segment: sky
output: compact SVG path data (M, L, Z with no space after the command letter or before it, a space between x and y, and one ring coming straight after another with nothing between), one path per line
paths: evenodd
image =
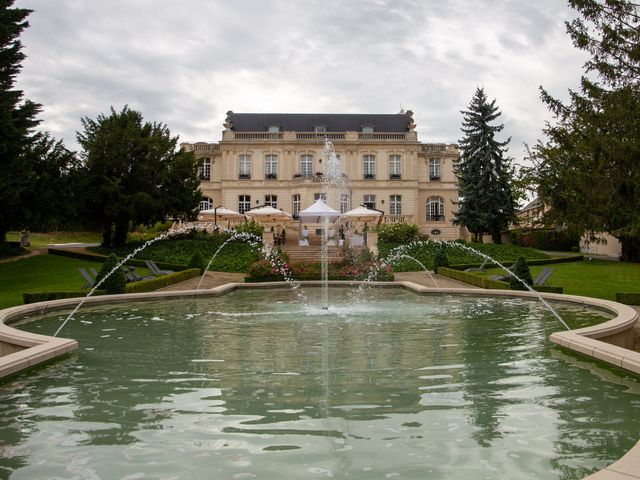
M413 111L420 142L457 143L461 138L462 115L478 87L484 88L489 99L495 99L505 126L499 141L512 137L508 152L520 164L525 155L524 144L534 145L551 115L540 99L540 85L559 98L566 98L568 89L577 89L586 55L573 47L563 24L576 15L563 0L249 0L16 0L14 7L33 9L21 39L26 57L17 84L27 98L43 105L41 129L64 141L67 147L77 151L76 132L81 130L81 117L93 118L126 105L141 112L146 121L165 123L180 142L220 141L227 110L244 113L398 113L401 109Z

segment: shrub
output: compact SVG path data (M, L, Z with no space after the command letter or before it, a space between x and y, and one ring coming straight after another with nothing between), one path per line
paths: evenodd
M378 228L378 238L381 242L396 244L407 244L418 240L420 236L419 226L415 224L396 223L398 224L382 225Z
M448 258L446 254L445 248L443 244L440 244L436 252L434 259L434 270L437 274L439 267L449 267L450 265Z
M616 301L624 304L631 305L640 305L640 292L617 292L616 295Z
M4 242L0 244L0 258L7 258L22 255L27 253L27 250L21 247L19 242Z
M204 274L205 265L203 257L200 251L196 251L191 257L190 262L189 260L188 268L192 269L196 268L200 270L200 274Z
M233 229L238 232L248 233L256 236L257 237L261 237L264 231L264 227L253 220L240 224Z
M110 272L118 265L119 261L115 254L113 253L109 255L99 271L96 280L96 284L104 278L105 279L101 286L108 294L115 294L124 293L127 281L123 270L119 268L109 275Z
M580 235L566 230L550 230L537 229L533 230L512 230L510 233L510 239L512 244L517 245L544 250L561 251L573 251L577 246L579 250Z
M527 290L526 286L522 284L520 280L524 281L528 285L532 285L533 282L529 268L524 258L525 257L519 257L516 262L512 270L514 275L510 276L509 281L509 285L510 289L515 290Z

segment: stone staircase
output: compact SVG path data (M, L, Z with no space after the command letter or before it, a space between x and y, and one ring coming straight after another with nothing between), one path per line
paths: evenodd
M278 247L288 255L291 262L309 261L310 262L320 262L322 255L322 247L319 245L300 246L294 245L285 245ZM341 259L341 247L337 246L328 246L328 256L329 262L334 262Z

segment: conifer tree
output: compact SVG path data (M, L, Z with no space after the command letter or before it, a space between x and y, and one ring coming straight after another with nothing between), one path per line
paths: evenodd
M24 194L29 191L32 180L33 170L24 158L34 139L33 128L40 122L35 118L40 109L39 105L28 100L23 100L23 92L14 88L16 78L21 69L21 62L25 57L19 37L23 30L28 27L27 17L31 11L27 9L12 8L14 0L0 0L0 171L0 242L5 241L8 229L21 223Z
M459 209L455 216L454 223L465 226L474 236L476 241L481 240L483 233L491 233L494 243L501 243L501 234L515 218L516 204L511 186L514 176L510 158L506 157L507 148L510 138L501 143L494 137L504 128L504 124L492 124L501 114L494 100L489 103L483 88L478 88L467 110L461 112L463 116L462 130L464 137L459 143L462 153L454 168L458 181L458 187L460 196Z

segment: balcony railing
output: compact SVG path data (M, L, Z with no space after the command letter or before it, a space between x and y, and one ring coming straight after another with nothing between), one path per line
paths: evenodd
M434 175L430 175L429 179L431 180L429 181L440 181L440 176Z
M390 174L389 178L393 180L397 180L401 179L401 175L399 174Z
M234 132L234 138L241 140L281 140L283 137L283 132Z
M325 138L331 141L344 140L346 136L346 133L330 132L296 132L296 140L305 141L315 141L324 142Z
M395 141L400 140L406 140L406 133L391 133L379 132L377 133L358 133L358 140L377 141L387 141L391 140Z
M239 175L239 179L242 180L247 180L251 179L251 174L247 173L240 173Z
M324 179L323 175L321 173L318 173L311 175L295 174L293 177L293 181L296 183L323 183Z
M413 219L413 215L403 214L385 214L384 219L384 223L387 224L412 223L414 223Z
M270 180L276 180L277 178L277 174L275 173L266 173L265 175L265 179Z
M374 174L364 174L363 178L366 180L376 179L376 175Z
M430 222L444 221L445 220L445 216L443 215L427 215L426 220Z
M454 144L424 144L420 146L421 152L428 153L434 153L445 152L450 150L454 150L457 146Z

